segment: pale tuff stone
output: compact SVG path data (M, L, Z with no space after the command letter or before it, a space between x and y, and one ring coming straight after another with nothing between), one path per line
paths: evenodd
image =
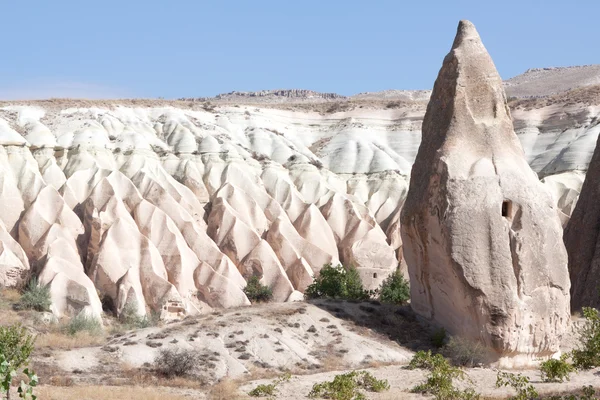
M561 338L569 323L569 281L566 252L561 239L561 224L551 196L528 165L518 139L514 132L501 79L474 26L469 21L461 21L452 49L445 59L436 81L423 124L423 139L412 171L409 191L401 216L403 251L408 265L411 283L411 306L419 314L446 328L451 334L481 341L489 351L490 361L498 361L501 366L527 365L558 353Z
M600 238L600 204L599 200L600 190L600 146L597 144L576 205L564 233L564 240L569 258L569 271L572 284L571 291L571 306L574 311L579 310L583 307L600 307L600 296L598 290L600 283L600 254L598 250L598 242Z

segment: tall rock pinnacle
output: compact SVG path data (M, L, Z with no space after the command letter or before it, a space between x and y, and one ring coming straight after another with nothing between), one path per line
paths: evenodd
M411 175L410 189L401 216L402 238L411 281L411 305L417 313L446 328L451 334L482 342L488 350L489 360L506 367L527 365L558 352L560 340L569 322L569 281L566 252L561 237L561 225L550 196L526 162L522 148L514 132L501 79L473 24L468 21L461 21L451 51L445 58L434 87L423 123L423 137Z

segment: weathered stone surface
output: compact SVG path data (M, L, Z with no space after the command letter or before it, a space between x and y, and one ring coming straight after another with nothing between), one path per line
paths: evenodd
M445 59L436 81L423 124L423 139L412 171L409 192L401 214L403 248L411 280L411 305L417 313L443 326L452 334L482 341L489 351L490 361L498 361L501 366L527 365L558 352L560 340L569 322L569 282L566 253L561 238L561 225L551 196L526 162L522 148L514 132L501 79L474 26L469 21L461 21L452 49Z
M565 228L564 237L564 242L568 253L570 278L572 283L571 292L571 305L573 311L578 310L585 306L600 307L600 297L598 290L600 283L600 254L599 250L600 226L600 137L596 147L576 205L570 220Z

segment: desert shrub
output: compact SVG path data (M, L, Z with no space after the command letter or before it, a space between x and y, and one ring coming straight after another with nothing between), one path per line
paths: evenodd
M336 375L332 381L319 383L314 384L308 395L309 398L323 398L335 400L366 400L366 397L358 390L363 389L372 392L381 392L389 389L389 384L387 380L379 380L367 371L353 371L348 373Z
M379 393L390 389L390 386L387 380L383 379L378 379L370 373L366 371L360 371L358 374L358 385L366 390L370 392L375 392Z
M389 303L401 305L406 304L410 297L410 289L409 282L404 277L399 270L396 270L382 282L379 292L379 300L384 303Z
M445 328L442 327L434 331L431 336L431 342L435 347L440 348L444 345L447 337L447 333L445 329Z
M200 355L196 352L177 348L172 349L161 349L154 360L154 368L157 373L168 378L181 377L191 375L200 359Z
M565 380L570 381L569 374L575 370L572 365L566 361L568 357L568 354L564 354L558 359L550 359L541 363L540 366L542 380L545 382L562 382Z
M462 370L453 366L440 354L432 354L431 351L418 351L409 364L408 369L415 369L417 368L430 370L430 372L425 382L414 387L411 391L414 393L420 393L433 395L436 400L472 400L479 399L480 395L470 388L464 390L460 390L454 387L454 379L464 380L466 376Z
M141 329L157 325L159 319L157 315L153 314L142 316L141 317L138 313L137 301L129 301L123 308L119 316L119 321L124 328L129 329Z
M263 302L267 302L271 300L273 296L272 291L268 286L261 284L259 278L256 276L252 276L248 281L246 287L244 288L244 292L248 298L252 303Z
M255 397L261 397L274 396L276 393L276 385L274 384L260 384L255 388L248 393L250 396Z
M41 285L36 278L32 278L24 290L17 306L20 309L31 309L42 312L50 310L51 303L50 288L46 285Z
M86 331L93 335L99 335L102 331L102 326L99 320L93 317L91 317L82 312L77 315L69 320L62 328L65 333L69 335L74 335L79 332Z
M581 391L583 393L579 394L557 395L548 397L547 400L599 400L595 396L596 392L594 388L590 385L588 386L584 386Z
M579 332L579 348L572 351L571 355L574 367L578 369L583 369L585 370L600 366L600 314L598 310L593 308L584 307L583 312L586 322Z
M305 291L305 297L309 299L322 298L327 298L353 300L366 300L370 298L373 293L364 289L358 272L356 268L352 266L345 268L341 265L333 266L327 263L320 271L318 276L314 281Z
M0 395L6 393L8 399L12 381L14 376L21 372L27 376L28 382L21 381L17 389L20 398L35 400L36 396L33 393L33 388L38 384L38 378L36 374L26 367L29 362L30 356L34 348L35 337L29 333L26 328L17 324L10 326L0 327Z
M443 362L443 357L439 354L432 354L431 350L426 351L420 350L415 354L409 363L407 368L412 370L417 369L424 369L431 370L437 362Z
M248 394L253 397L263 397L274 396L277 390L277 386L281 384L290 380L291 378L291 374L287 373L274 380L272 384L261 384L249 392Z
M481 343L457 336L452 336L442 350L442 354L451 360L454 365L465 367L472 367L484 363L485 359L485 349Z
M505 387L512 387L516 392L516 396L509 398L513 400L525 400L534 399L539 396L534 386L530 384L529 378L521 374L516 374L499 371L497 375L496 388Z

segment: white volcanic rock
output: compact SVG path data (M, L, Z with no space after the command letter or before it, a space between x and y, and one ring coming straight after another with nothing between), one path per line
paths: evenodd
M567 257L561 238L561 225L550 194L527 164L520 144L514 132L500 77L474 26L469 21L461 21L452 49L445 59L435 84L423 125L423 139L412 172L409 192L402 211L401 228L405 256L411 280L411 307L419 314L445 327L450 333L482 342L489 351L490 360L506 366L528 365L558 353L561 339L570 321Z
M585 177L585 173L581 171L571 171L545 177L541 181L549 190L552 195L554 202L557 206L559 214L563 227L565 227L576 206Z
M29 274L29 264L27 256L21 247L13 238L0 219L0 287L19 287L23 285Z
M294 291L294 288L281 264L273 250L266 241L261 240L258 244L243 260L241 264L243 275L249 277L254 275L261 277L261 283L272 288L274 301L286 301Z
M84 231L80 220L66 204L57 191L51 186L45 186L20 220L18 233L19 243L33 265L38 272L40 284L49 286L52 302L52 312L59 317L63 315L75 315L82 312L92 317L100 318L102 311L102 306L93 284L86 275L80 259L79 251L76 240Z
M129 218L118 218L107 230L88 273L103 296L108 296L116 306L116 310L119 314L130 300L135 299L139 315L147 315L146 306L159 313L167 301L175 301L182 302L183 300L175 288L168 280L168 276L160 253L149 239L140 233L133 219Z
M213 307L230 307L250 304L242 290L251 274L272 287L279 301L298 299L324 263L355 263L368 287L375 288L395 267L405 268L399 218L408 189L409 173L421 140L421 124L429 91L368 93L349 98L325 97L282 91L280 95L261 96L255 105L217 103L215 107L194 102L160 101L86 102L59 100L50 102L0 105L0 219L15 242L0 234L0 275L7 285L16 285L19 276L38 273L46 271L45 279L52 282L56 314L77 312L64 289L75 283L90 292L93 282L85 283L79 272L90 276L92 265L114 245L115 263L131 259L126 239L103 243L115 221L123 220L136 248L142 246L156 268L158 256L164 267L157 285L174 296L147 295L142 281L146 275L138 266L123 273L120 281L111 283L115 311L134 299L140 312L172 297L181 299L190 314ZM513 112L514 126L532 169L542 176L564 224L574 207L599 129L600 107L593 102L548 101L540 106L521 106ZM90 293L86 312L99 313L97 298ZM243 103L259 97L234 95ZM54 249L52 261L46 257L50 248ZM65 256L65 269L56 267Z

